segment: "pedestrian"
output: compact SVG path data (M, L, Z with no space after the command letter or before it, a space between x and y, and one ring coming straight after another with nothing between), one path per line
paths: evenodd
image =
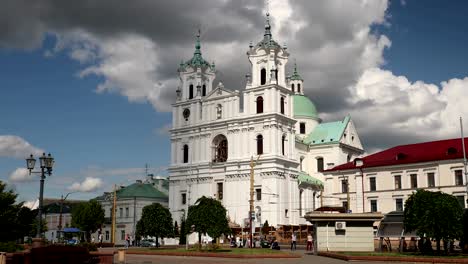
M307 246L306 250L308 251L312 251L313 249L313 238L311 233L308 233L307 240Z
M297 240L296 235L293 231L291 238L291 251L294 250L296 250L296 238Z
M129 246L130 239L129 238L129 234L126 234L125 239L125 248L128 248Z
M98 239L99 241L99 246L101 249L102 245L103 237L102 233L99 233Z

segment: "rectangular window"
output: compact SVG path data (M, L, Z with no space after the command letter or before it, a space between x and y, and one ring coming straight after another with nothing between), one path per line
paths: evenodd
M342 193L347 193L348 191L348 182L345 178L345 180L342 180L341 183L342 189Z
M318 172L322 172L324 169L324 159L320 157L321 158L317 158L317 170Z
M395 210L398 211L403 211L403 199L399 198L398 197L395 201Z
M112 212L112 208L113 210L112 206L109 210L109 217L112 218L113 217Z
M182 193L181 196L182 204L185 205L186 203L186 193Z
M302 123L301 121L300 126L300 134L306 134L306 130L305 123Z
M370 179L369 177L370 191L376 191L376 179L375 177L371 177Z
M123 216L123 208L119 208L120 214L119 215L121 219Z
M107 240L111 239L109 238L110 236L110 232L108 231L106 231L105 235L105 239Z
M125 240L125 230L121 230L121 240Z
M288 209L285 209L285 218L288 218Z
M464 185L463 184L463 174L462 170L456 170L454 171L455 179L455 185L460 186Z
M377 200L372 200L370 201L371 207L370 205L371 211L372 212L377 212L378 208L377 207Z
M256 189L256 199L257 201L261 201L262 196L261 195L261 189Z
M395 185L395 189L398 190L402 188L401 179L401 175L395 175L394 177Z
M463 196L456 196L457 199L459 203L462 208L465 208L465 197Z
M428 188L429 187L435 187L435 174L432 172L431 172L427 173Z
M343 208L346 208L344 209L349 210L348 206L348 202L347 201L343 201L342 204Z
M224 183L221 182L217 183L217 198L220 200L224 199L223 198L223 184Z
M417 178L417 174L410 174L410 181L411 185L410 183L411 188L416 188L418 187Z
M125 213L126 217L129 217L129 208L127 208L129 207L125 208Z

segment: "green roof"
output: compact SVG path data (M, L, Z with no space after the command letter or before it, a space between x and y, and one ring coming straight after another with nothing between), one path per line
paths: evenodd
M350 119L347 115L344 120L340 121L324 123L319 124L304 140L304 143L312 145L318 145L322 144L335 143L339 142L343 134Z
M200 34L198 34L197 37L194 54L192 58L184 63L185 62L181 62L179 69L180 70L185 70L186 67L189 66L196 68L199 67L207 67L213 69L215 68L214 61L210 66L210 63L208 62L202 57L200 39Z
M296 62L294 66L294 70L293 74L290 79L293 80L299 80L303 81L302 77L299 74L297 70L297 66Z
M293 101L294 109L293 114L294 112L294 117L303 117L314 118L318 118L317 110L315 106L311 100L307 97L303 95L295 94L297 95L293 95Z
M311 176L305 172L302 171L299 173L298 180L299 185L301 185L319 189L323 189L323 182Z
M131 198L136 197L149 198L153 198L168 199L168 195L165 194L157 189L150 183L139 183L137 182L121 189L117 191L117 197L120 198Z

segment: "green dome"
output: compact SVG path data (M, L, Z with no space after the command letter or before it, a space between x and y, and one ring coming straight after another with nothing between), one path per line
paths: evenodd
M311 100L307 97L303 95L293 95L294 113L294 117L318 118L317 110L315 106Z

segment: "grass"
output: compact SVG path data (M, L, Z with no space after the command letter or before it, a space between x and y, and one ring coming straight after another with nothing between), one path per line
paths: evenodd
M173 249L165 248L132 248L132 251L151 252L159 252L163 253L178 252L190 252L213 253L233 254L246 255L258 255L281 254L290 254L289 252L285 252L263 248L256 248L252 249L248 248L222 248L215 250L203 249L199 251L193 248L187 250L184 248L171 248Z
M458 255L447 255L449 256L443 255L423 255L420 253L407 253L387 252L381 252L383 253L375 252L337 252L337 253L350 256L381 256L402 257L415 257L436 258L465 258L468 256L462 254Z

